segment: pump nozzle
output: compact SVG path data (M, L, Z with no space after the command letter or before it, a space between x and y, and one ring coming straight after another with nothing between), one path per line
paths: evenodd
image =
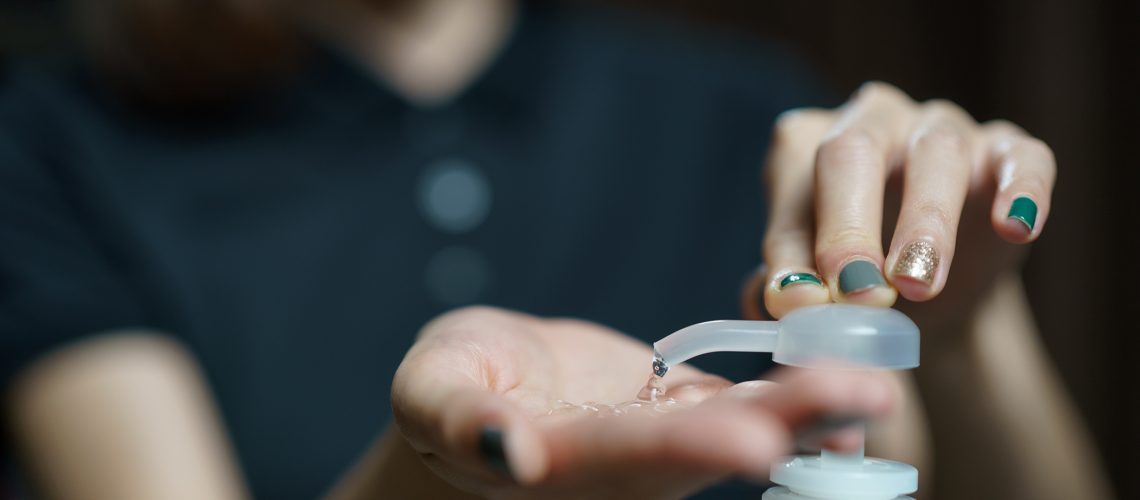
M917 367L919 363L919 329L905 314L893 309L843 304L826 304L797 309L778 321L711 321L686 327L654 343L654 372L661 377L672 366L702 354L727 351L740 352L769 352L777 363L805 367L816 367L827 361L839 361L866 367L886 369L905 369Z

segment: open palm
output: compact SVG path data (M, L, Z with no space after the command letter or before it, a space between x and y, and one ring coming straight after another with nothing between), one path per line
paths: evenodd
M633 399L650 374L651 350L646 345L601 326L577 320L539 318L490 308L468 308L445 315L427 325L399 368L393 383L392 404L400 431L433 471L459 488L492 497L529 496L611 498L615 497L660 498L680 497L731 474L763 477L772 460L791 451L793 430L824 413L879 415L888 411L894 397L885 378L874 373L836 375L827 371L791 372L775 375L784 384L748 383L737 385L684 365L673 368L667 377L671 396L685 400L685 409L662 414L634 413L603 419L588 415L554 418L545 416L557 401L616 403ZM494 471L496 461L506 466L509 476Z

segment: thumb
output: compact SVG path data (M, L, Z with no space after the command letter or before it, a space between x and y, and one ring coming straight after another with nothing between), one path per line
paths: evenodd
M441 366L416 357L406 359L397 370L391 392L391 402L395 421L403 436L433 471L456 486L469 491L482 491L512 481L522 484L532 484L539 481L546 475L548 459L541 437L522 407L479 383L470 374L460 373L452 366Z

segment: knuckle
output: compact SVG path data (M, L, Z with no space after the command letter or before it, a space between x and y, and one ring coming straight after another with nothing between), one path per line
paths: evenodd
M912 144L912 151L925 151L942 155L952 155L957 158L965 158L970 156L970 145L968 140L961 132L951 127L937 126L919 132L914 138Z
M934 113L938 114L943 113L951 113L958 109L958 106L948 99L940 98L935 98L923 102L922 107L928 113Z
M779 115L773 125L773 135L774 143L779 144L786 144L797 136L797 132L803 128L804 118L801 113L795 112L786 112Z
M867 158L872 157L878 153L878 147L874 137L869 131L861 128L849 128L827 138L821 143L818 153L821 159L833 160ZM819 161L820 166L827 165L839 165L853 163L842 161Z
M845 255L853 250L865 248L870 246L872 239L869 232L864 228L860 226L849 225L836 229L823 238L824 246L818 250L822 253L831 254L836 254L833 256Z
M994 135L1002 136L1025 135L1024 130L1013 122L1002 119L994 119L986 122L980 127Z
M784 144L802 136L817 126L826 119L826 111L816 108L800 108L789 110L782 113L777 117L773 125L773 136L777 144Z
M802 242L810 242L812 237L811 232L805 227L788 227L770 232L765 238L762 245L762 250L765 261L776 267L781 266L797 252L801 252L804 247Z
M973 118L962 107L950 100L938 98L925 101L922 105L922 109L925 115L955 120L962 122L973 122Z
M1028 157L1049 162L1050 164L1055 163L1055 158L1053 150L1043 141L1035 137L1029 136L1023 136L1016 139L1011 147L1011 151L1015 154L1021 154Z
M856 100L909 100L909 97L896 87L886 82L875 80L865 82L861 85L856 94Z
M956 217L945 207L937 203L931 202L925 202L917 205L915 210L921 219L927 224L932 224L944 231L953 231Z

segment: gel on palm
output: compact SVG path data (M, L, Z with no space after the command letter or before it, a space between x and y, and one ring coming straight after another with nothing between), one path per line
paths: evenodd
M801 308L790 313L779 321L711 321L684 328L654 343L653 372L658 377L664 376L671 366L702 354L725 351L750 352L771 352L776 363L808 368L831 367L828 363L837 361L869 369L911 369L919 365L919 329L907 316L897 310L844 304L828 304ZM862 451L850 454L840 454L823 450L819 456L797 456L783 458L772 465L770 480L781 486L769 489L763 496L763 500L903 500L917 489L917 469L905 463L865 457Z

